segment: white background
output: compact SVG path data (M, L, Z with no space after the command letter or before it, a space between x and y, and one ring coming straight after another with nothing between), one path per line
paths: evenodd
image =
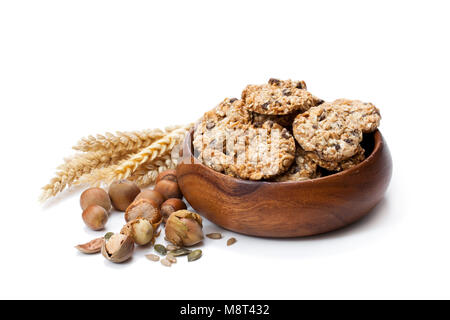
M192 298L288 298L450 298L450 223L448 175L449 99L449 7L447 1L222 1L4 1L0 2L0 95L1 143L0 298L143 298L147 299ZM226 237L235 236L239 242L227 248L224 241L205 240L202 260L188 264L183 258L169 269L147 260L142 256L153 249L140 249L129 263L117 265L108 262L100 255L90 256L79 254L72 246L104 234L87 230L82 222L78 199L80 189L69 192L42 207L37 201L41 186L46 184L63 158L73 153L71 146L88 134L161 127L194 121L227 96L238 96L247 83L264 83L270 77L304 79L313 93L327 100L343 97L372 101L381 109L383 117L381 128L391 150L394 163L394 175L385 199L367 218L343 230L310 238L282 240L252 238L223 231ZM108 224L108 231L118 231L123 222L122 214L114 212ZM222 230L207 222L205 232Z

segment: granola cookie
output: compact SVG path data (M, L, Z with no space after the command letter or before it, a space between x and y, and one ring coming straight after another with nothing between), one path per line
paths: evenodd
M296 149L295 161L287 172L273 179L273 181L281 182L288 181L299 181L313 179L321 176L320 171L318 171L317 165L315 161L308 156L309 152L304 151L299 145Z
M335 161L326 161L321 159L316 153L312 152L308 152L305 156L308 160L313 162L322 168L331 171L343 171L355 166L361 162L365 159L365 149L358 145L358 149L355 155L347 159L343 160L339 162Z
M272 121L266 121L261 128L257 128L251 125L246 127L245 130L233 137L234 148L232 150L228 149L228 156L230 156L232 161L225 167L225 173L243 179L255 180L268 179L281 174L288 170L295 158L295 140L286 128L284 128Z
M248 110L261 114L272 115L286 115L298 111L303 112L314 106L315 100L311 93L306 90L306 85L304 81L298 81L270 79L267 84L259 85L248 85L242 93L241 98Z
M349 115L357 122L359 127L363 133L369 133L375 131L378 127L381 121L381 117L379 109L375 107L372 103L366 103L359 100L338 99L331 103L335 105L347 106L351 108Z
M343 105L336 105L329 103L324 103L319 106L314 107L303 113L298 115L294 121L293 128L293 132L296 139L303 149L307 151L315 151L322 160L331 161L341 161L349 158L356 154L360 143L362 139L362 132L358 125L355 118L348 116L351 107Z
M283 127L291 127L295 118L296 117L298 113L294 113L285 115L268 115L260 114L253 112L252 113L252 122L256 127L260 127L267 121L272 121L278 124Z

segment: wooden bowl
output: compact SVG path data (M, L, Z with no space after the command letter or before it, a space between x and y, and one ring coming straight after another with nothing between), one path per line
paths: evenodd
M264 182L243 180L231 177L215 171L202 164L193 156L192 139L192 131L187 135L183 147L182 159L177 168L178 182L185 198L196 211L223 228L249 235L267 237L295 237L315 235L341 228L358 220L370 212L383 197L392 176L392 161L388 147L379 131L364 136L363 144L367 157L363 162L348 170L312 180L288 182Z

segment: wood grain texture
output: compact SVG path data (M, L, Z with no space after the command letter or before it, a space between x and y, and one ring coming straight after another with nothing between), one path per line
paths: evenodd
M392 176L392 161L389 150L380 132L377 131L364 137L364 141L367 157L362 163L348 170L313 180L294 182L265 182L241 180L217 172L201 164L192 154L192 132L185 138L182 160L177 168L177 176L180 187L186 199L196 211L211 221L229 230L249 235L267 237L293 237L308 236L328 232L351 224L370 212L383 197Z

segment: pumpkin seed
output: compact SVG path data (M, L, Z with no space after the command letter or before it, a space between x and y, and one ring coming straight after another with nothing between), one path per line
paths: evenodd
M220 233L210 233L206 235L208 238L213 239L220 239L222 238L222 234Z
M172 244L168 244L170 245L167 245L166 249L169 251L174 251L179 249L181 248Z
M154 247L155 251L164 256L167 254L167 250L166 249L163 245L159 244L155 244Z
M146 255L146 258L152 261L156 262L160 260L160 257L154 254L150 254Z
M188 258L188 262L191 262L199 259L202 255L202 251L200 249L196 249L198 250L195 250L190 253L187 258Z
M111 236L115 234L112 232L107 232L104 237L104 238L107 242L111 237Z
M178 249L173 251L171 251L171 255L175 257L186 255L191 253L192 251L188 249L182 248Z
M172 263L167 259L165 258L161 260L161 264L167 267L170 267Z
M237 241L233 236L231 239L230 237L227 241L227 246L230 246L237 242Z

